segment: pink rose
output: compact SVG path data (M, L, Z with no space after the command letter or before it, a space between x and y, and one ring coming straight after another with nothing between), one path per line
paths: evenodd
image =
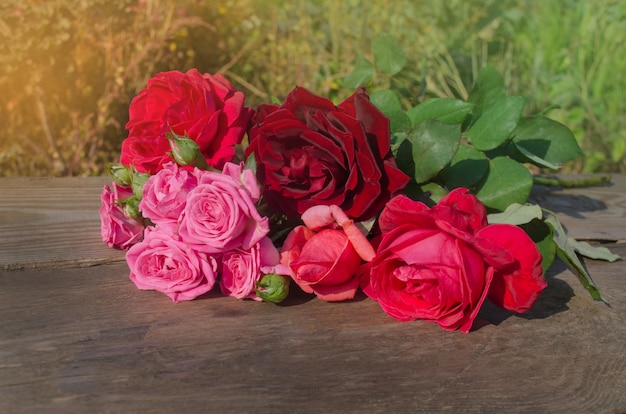
M153 223L163 227L175 228L179 218L187 202L187 196L190 191L197 186L197 176L185 168L180 168L176 163L166 163L158 173L150 177L144 185L143 190L143 197L139 204L139 208L145 218L150 219Z
M497 305L513 311L522 312L530 308L546 284L542 275L541 256L532 240L520 228L510 225L487 225L485 207L465 189L460 188L452 191L432 208L403 196L398 196L391 200L380 215L379 224L382 234L375 258L361 268L361 286L367 295L378 301L383 310L397 320L405 321L418 319L437 322L442 329L468 332L487 295Z
M130 271L130 278L139 289L146 290L155 290L163 293L176 302L191 300L211 290L214 286L216 280L217 262L215 258L196 251L170 233L164 231L160 231L158 227L148 227L145 232L145 237L143 241L131 247L126 254L126 258Z
M248 251L270 231L267 217L261 217L256 208L255 203L258 199L259 192L253 172L244 168L243 164L238 165L226 162L223 173L195 170L198 177L198 186L188 193L187 202L179 221L179 232L181 239L198 250L208 253L224 253L230 250L239 248Z
M269 273L288 274L287 268L280 265L280 254L269 238L265 237L248 250L238 249L231 250L222 256L222 272L219 284L223 294L241 299L246 298L251 298L256 300L260 300L256 295L255 290L256 284L265 274Z
M121 202L133 196L132 191L130 188L120 186L114 182L112 184L113 190L108 186L104 186L101 196L101 205L99 212L101 223L101 234L103 242L107 243L109 247L114 247L122 249L127 249L134 244L138 242L143 238L144 227L142 218L129 217L121 206Z
M338 206L321 206L309 208L302 216L305 225L299 226L292 230L283 244L281 263L290 268L292 278L306 293L315 293L319 299L329 301L339 301L353 298L359 286L357 271L363 260L370 260L374 254L373 249L365 237L354 224Z
M179 136L187 136L197 143L208 164L214 168L221 169L225 162L232 160L235 154L235 145L241 142L252 110L244 106L244 94L236 91L228 80L221 75L200 74L195 68L185 73L174 71L159 73L148 81L147 88L143 90L132 100L129 110L129 120L126 126L128 137L122 144L121 163L127 166L132 166L141 172L156 173L168 162L173 160L168 154L170 147L166 134L172 131Z

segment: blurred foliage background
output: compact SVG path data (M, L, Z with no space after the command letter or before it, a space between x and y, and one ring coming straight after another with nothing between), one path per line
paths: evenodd
M417 0L223 0L218 2L197 0L2 0L0 7L0 176L23 175L103 175L107 163L117 161L131 99L157 71L197 68L202 72L223 73L237 88L246 92L250 106L285 96L296 84L339 102L354 91L341 86L359 55L372 56L369 47L372 38L379 33L390 33L400 41L412 64L400 74L414 84L409 90L418 99L431 96L466 98L479 68L490 63L505 77L508 93L528 96L530 112L542 112L570 127L587 155L566 168L571 172L625 172L626 124L624 113L626 58L626 3L622 0L474 0L421 1ZM382 83L390 81L377 77L375 82Z

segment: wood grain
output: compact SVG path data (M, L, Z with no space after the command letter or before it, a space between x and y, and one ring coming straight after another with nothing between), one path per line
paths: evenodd
M234 299L213 294L192 302L175 304L159 293L138 291L127 278L127 269L122 263L83 268L0 273L0 413L65 412L114 413L229 412L296 412L379 413L398 412L617 413L626 411L626 320L623 267L594 261L589 266L613 307L592 301L570 272L555 267L543 296L529 313L518 317L488 305L483 311L472 333L447 332L428 322L398 323L383 313L375 302L362 298L348 303L328 304L299 294L283 306ZM617 246L617 250L626 254L626 246Z
M13 178L0 180L0 413L149 413L194 412L379 413L395 412L626 413L626 282L623 262L586 261L587 267L611 307L592 300L573 275L557 262L548 275L549 285L533 308L520 317L486 304L470 334L443 331L434 324L423 322L400 323L387 316L374 301L361 297L347 303L329 304L299 293L280 305L237 300L211 293L197 301L174 304L162 293L138 291L129 279L122 252L110 249L101 242L98 214L100 191L108 178L49 179ZM624 241L626 176L615 176L613 186L588 189L537 189L532 195L553 208L574 237ZM624 258L626 243L610 242L605 245Z
M535 186L531 194L530 200L549 210L555 212L571 237L582 240L619 241L626 241L626 174L617 174L612 176L611 184L590 187L574 188ZM560 175L564 179L574 180L579 177L572 175Z
M15 178L0 178L0 269L43 268L50 267L81 266L125 260L123 253L109 248L101 241L99 216L100 196L103 186L112 180L106 177L38 178L19 177Z

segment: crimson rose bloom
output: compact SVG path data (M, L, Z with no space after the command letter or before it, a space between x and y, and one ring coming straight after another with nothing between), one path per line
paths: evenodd
M298 217L310 207L317 205L338 205L351 218L357 221L367 220L379 213L387 201L407 184L409 178L397 168L390 149L389 120L371 103L365 90L361 88L337 107L329 100L313 94L305 89L296 87L287 97L282 105L260 105L249 133L250 143L247 154L254 153L257 165L257 177L263 185L263 194L272 208L291 217Z
M159 73L148 81L147 88L143 90L132 100L129 110L130 119L126 126L129 133L127 139L122 143L121 163L127 166L134 166L138 171L153 174L159 171L164 164L173 160L168 154L171 150L166 134L172 132L180 136L187 136L197 143L201 152L211 167L221 170L225 162L232 160L235 154L234 146L241 142L251 113L250 109L244 106L244 93L235 91L229 81L221 75L200 74L195 68L185 73L174 71Z
M391 200L380 215L379 222L382 234L375 258L361 267L361 285L366 294L379 302L385 312L400 321L420 319L437 322L441 328L448 330L458 329L468 333L486 296L497 305L516 312L524 312L531 307L547 283L542 275L541 256L534 243L523 230L516 226L503 224L487 225L485 207L465 189L460 188L452 191L431 209L402 195Z

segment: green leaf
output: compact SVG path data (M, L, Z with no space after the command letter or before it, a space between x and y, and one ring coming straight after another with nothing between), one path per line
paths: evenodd
M535 243L542 256L542 265L544 276L553 263L556 256L556 245L554 241L553 234L551 227L542 220L536 219L528 223L520 225L520 226L529 236Z
M430 199L437 203L447 194L446 190L437 184L432 182L430 182L421 186L422 192L429 194Z
M440 178L444 186L450 189L462 187L471 189L479 184L489 169L489 160L483 153L466 144L461 144L449 165L444 168L440 174Z
M252 170L252 172L256 175L257 170L257 166L255 157L254 153L251 153L247 158L245 161L244 168Z
M496 101L495 105L484 111L480 117L470 128L467 133L468 140L479 150L484 151L490 150L498 147L506 140L515 129L520 118L527 98L520 96L511 96L502 98Z
M551 163L530 152L522 146L518 146L514 144L510 147L514 148L514 151L509 151L510 156L518 161L523 162L529 162L537 166L552 169L559 169L561 165ZM521 156L517 155L520 154Z
M533 182L531 174L524 166L513 160L507 157L497 157L489 161L489 170L485 180L480 187L476 195L483 204L490 208L502 211L506 209L510 204L515 203L521 204L525 203L531 189Z
M524 205L517 203L513 203L506 208L503 212L490 214L488 216L488 223L493 224L497 223L504 224L520 225L528 223L535 219L541 219L543 215L540 206L536 205Z
M425 182L439 173L453 158L459 146L460 138L460 127L457 125L444 124L438 121L432 120L426 120L420 124L407 135L407 140L411 145L411 149L412 161L414 165L414 177L417 183L421 183Z
M360 53L356 58L354 67L352 73L351 73L343 79L342 86L348 88L356 88L360 86L365 85L370 82L375 75L376 71L374 65L369 61Z
M371 47L376 65L385 73L389 75L394 75L399 72L407 64L407 56L394 36L387 34L378 34L372 41Z
M451 98L431 98L410 109L406 113L411 123L412 127L427 119L434 119L444 123L453 124L459 124L463 122L466 117L471 111L474 106L473 104L457 99Z
M414 176L415 172L415 164L413 160L412 148L412 144L406 137L397 144L398 148L394 155L398 168L408 176L410 177Z
M514 145L533 162L540 166L559 165L583 155L583 153L570 129L564 125L547 117L541 116L535 116L522 118L513 132L512 131Z
M377 91L370 93L370 100L383 114L389 118L390 122L390 127L391 133L402 132L408 131L410 124L408 117L404 112L400 101L396 94L390 90L386 89Z
M581 283L587 290L594 300L600 300L608 304L608 303L602 296L598 288L595 284L571 245L562 226L555 215L550 212L545 219L546 223L551 226L554 236L554 241L556 245L557 255L570 269L578 278Z
M483 111L493 106L497 100L506 97L506 92L503 78L492 66L484 66L479 72L467 101L475 105L473 112L474 119L480 117Z
M599 246L593 246L586 242L576 240L570 237L568 240L569 243L576 252L583 256L587 257L591 259L602 260L613 262L621 259L620 255L613 254L610 250L605 247Z

